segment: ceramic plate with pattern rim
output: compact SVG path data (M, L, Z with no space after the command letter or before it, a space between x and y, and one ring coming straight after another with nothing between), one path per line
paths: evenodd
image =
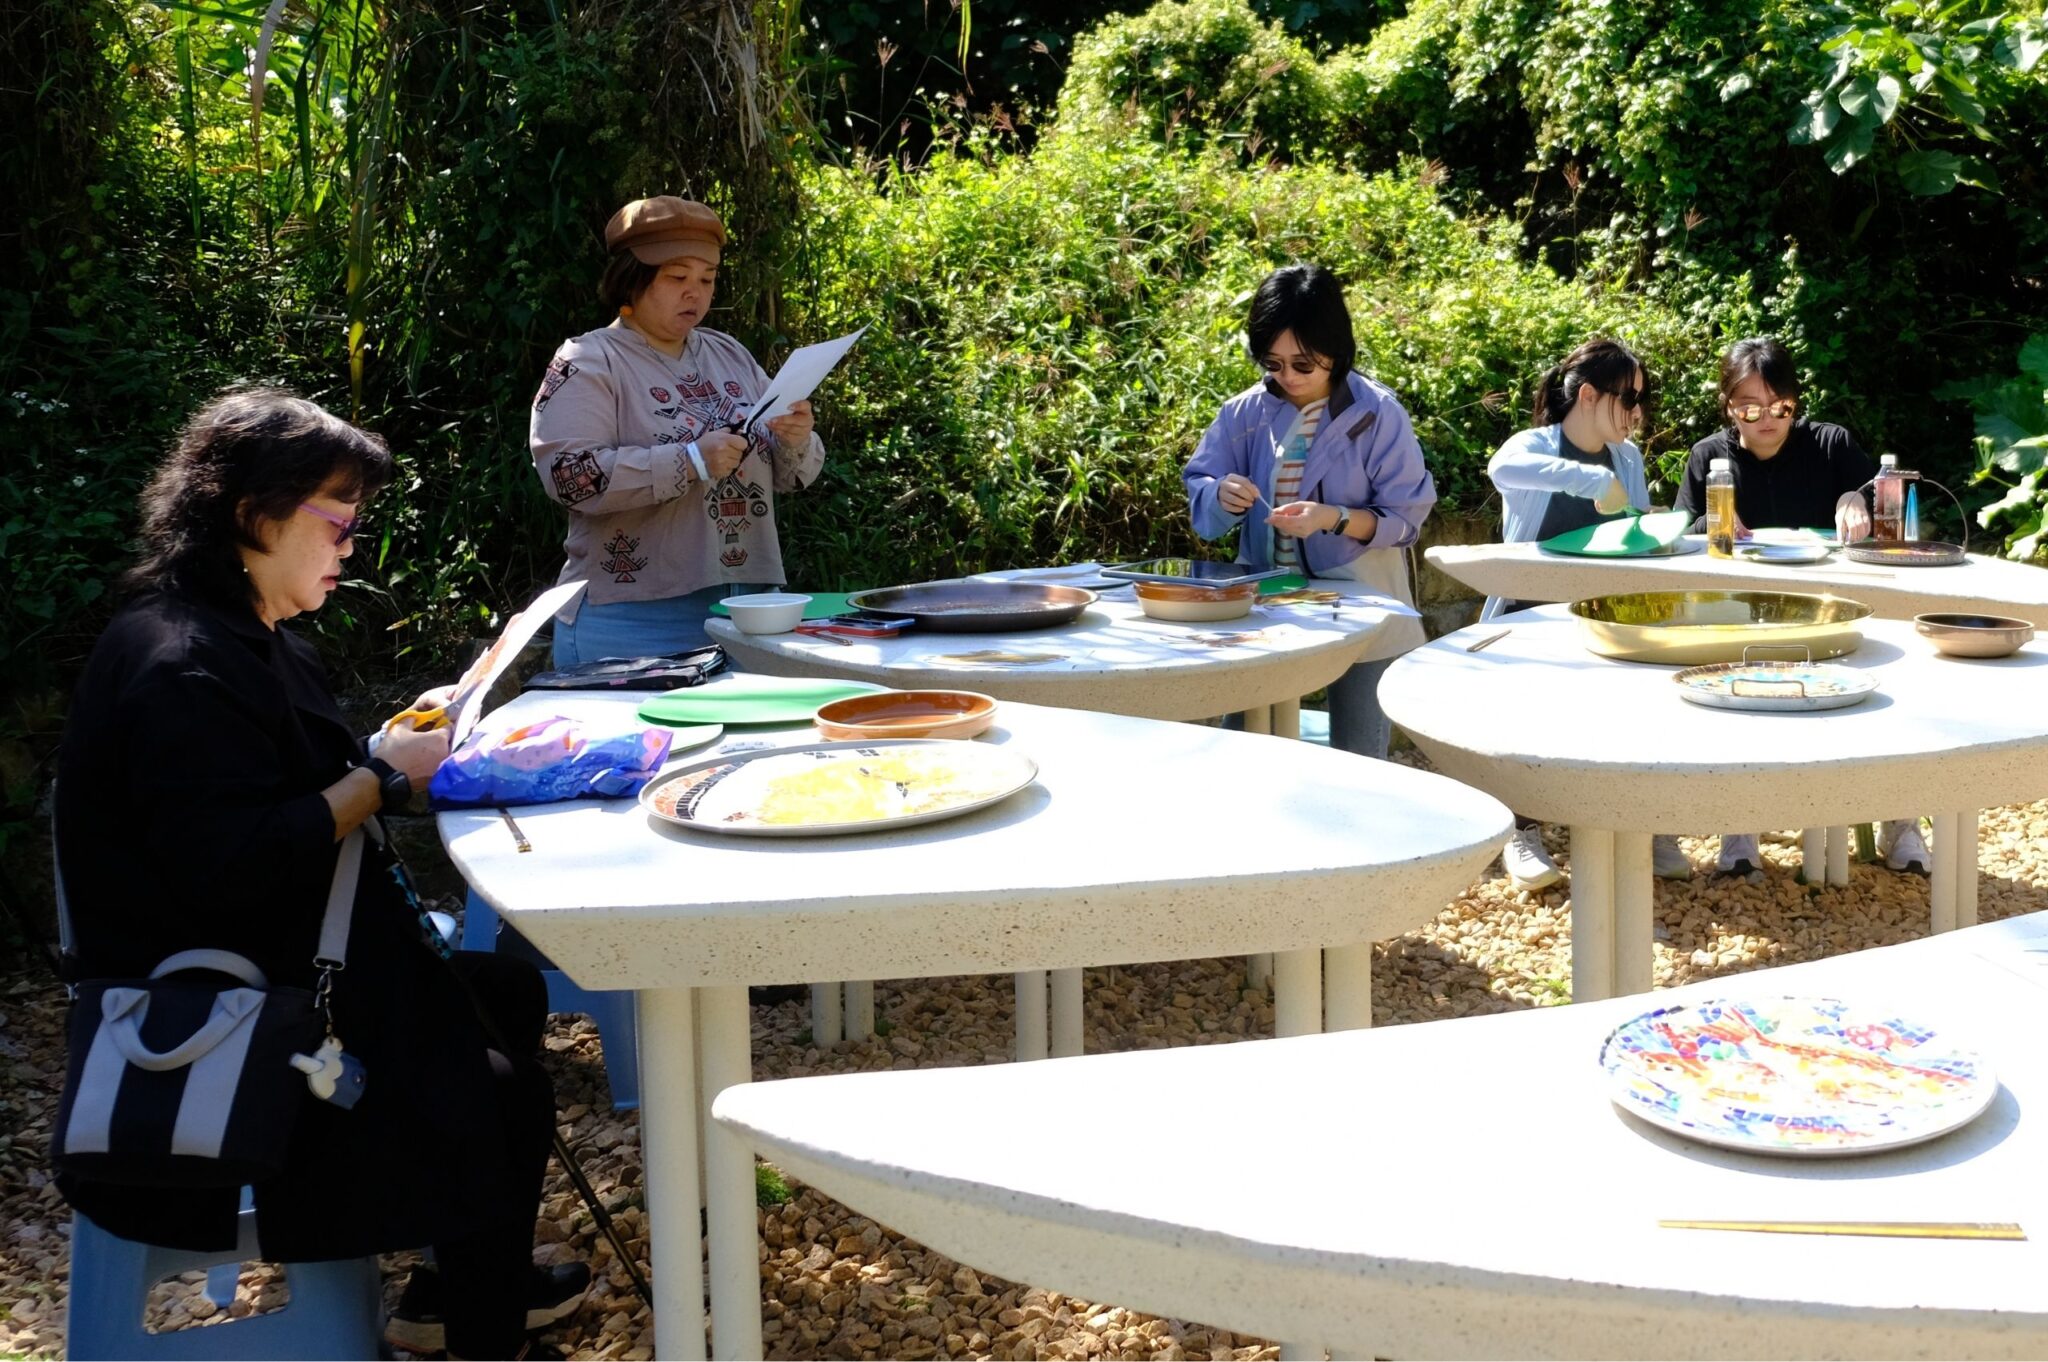
M1894 1149L1932 1140L1974 1121L1995 1100L2000 1086L1987 1060L1923 1022L1825 997L1712 998L1648 1011L1615 1028L1603 1042L1600 1058L1615 1105L1641 1119L1702 1143L1756 1153L1811 1157L1842 1156Z
M779 747L699 758L665 772L643 788L638 801L654 817L699 831L728 835L779 837L838 835L904 827L963 815L998 803L1036 781L1036 761L1008 747L940 739L847 741Z
M1680 670L1672 677L1684 699L1707 707L1764 712L1802 712L1843 708L1859 704L1877 689L1877 681L1867 672L1827 663L1752 661L1701 665Z

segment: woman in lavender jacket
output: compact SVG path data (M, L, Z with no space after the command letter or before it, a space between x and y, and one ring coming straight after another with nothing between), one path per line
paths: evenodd
M1226 402L1183 472L1195 532L1214 540L1241 526L1237 561L1260 567L1284 565L1311 577L1347 577L1412 606L1406 547L1414 542L1437 497L1409 418L1390 389L1352 370L1356 347L1340 282L1321 266L1300 264L1275 270L1255 292L1246 333L1250 355L1266 371L1266 380ZM1342 750L1385 757L1388 735L1374 692L1387 661L1357 664L1330 687L1331 744ZM1424 641L1419 621L1405 618L1394 623L1406 648Z

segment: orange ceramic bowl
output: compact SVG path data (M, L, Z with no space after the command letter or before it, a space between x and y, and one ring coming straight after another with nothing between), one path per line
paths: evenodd
M813 722L823 737L832 740L896 738L970 739L987 730L994 722L998 702L984 694L952 690L921 690L913 691L879 691L829 702L817 709Z
M1259 583L1255 581L1226 586L1217 586L1141 580L1134 583L1135 594L1141 601L1192 602L1252 601L1257 599Z

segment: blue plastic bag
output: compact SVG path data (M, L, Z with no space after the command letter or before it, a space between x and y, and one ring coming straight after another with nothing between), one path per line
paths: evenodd
M616 798L636 795L656 774L666 758L673 737L670 730L656 726L598 733L582 722L563 717L552 717L513 729L476 732L436 769L429 786L430 806L437 808L534 804L583 798Z

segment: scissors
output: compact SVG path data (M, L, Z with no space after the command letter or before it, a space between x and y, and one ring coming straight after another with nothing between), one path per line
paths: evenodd
M415 731L431 731L447 726L452 720L447 706L443 706L409 708L393 716L383 725L383 731L390 732L409 725Z

